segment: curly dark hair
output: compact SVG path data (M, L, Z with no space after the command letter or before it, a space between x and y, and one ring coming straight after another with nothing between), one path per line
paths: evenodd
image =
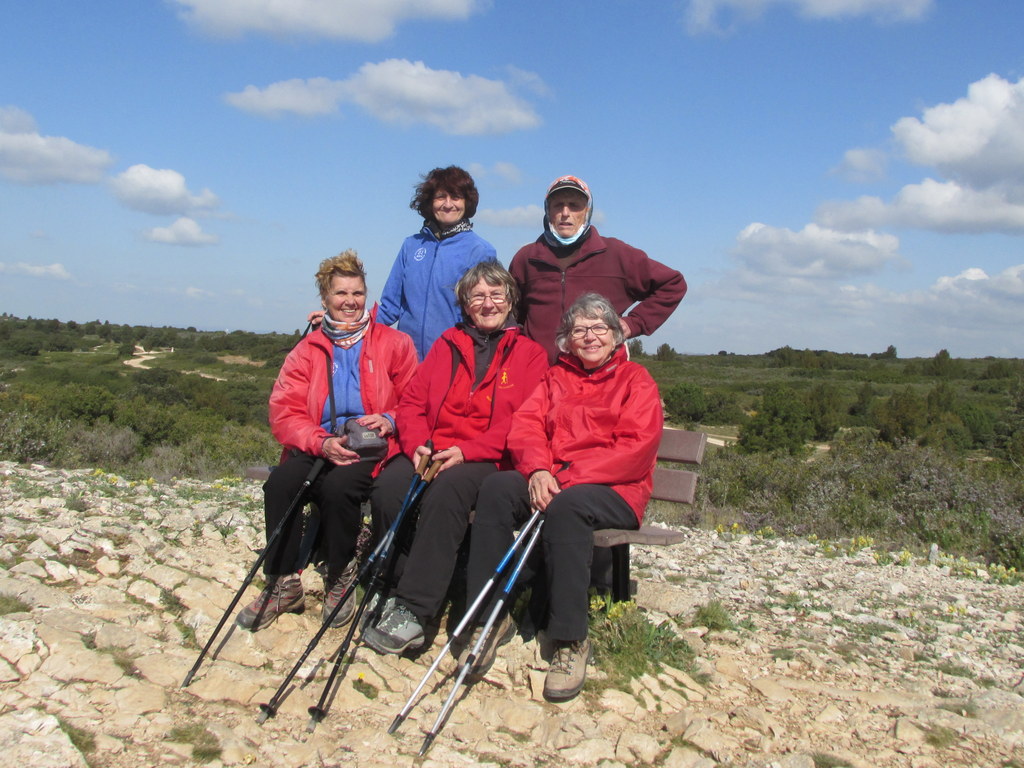
M409 207L416 211L426 220L433 220L433 200L438 191L460 196L465 202L465 219L470 219L475 215L479 200L479 195L473 179L468 172L457 166L449 166L445 168L435 168L422 177L422 181L415 187L414 194Z

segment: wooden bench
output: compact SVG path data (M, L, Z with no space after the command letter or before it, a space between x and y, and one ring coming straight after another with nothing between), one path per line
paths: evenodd
M610 584L599 584L609 588L614 601L625 601L630 599L633 591L630 579L629 544L652 545L668 545L678 543L683 540L683 532L676 530L645 525L636 530L614 529L602 529L594 532L594 546L609 548L611 553L611 575ZM658 461L697 466L701 464L707 441L706 433L664 427L658 453ZM654 471L652 499L688 504L693 504L696 494L697 472L685 469L659 466ZM597 579L599 583L608 580L606 576Z
M633 591L630 576L630 544L664 546L681 542L685 534L678 530L645 525L636 530L618 529L602 529L594 532L594 547L610 549L610 580L606 574L595 579L599 586L609 589L615 602L630 600ZM660 462L698 466L702 462L707 440L706 433L665 427L657 455ZM658 466L654 472L652 499L687 504L693 504L696 495L697 475L695 471L681 468ZM245 473L246 478L265 482L273 466L252 466ZM595 556L596 566L595 571L603 569L599 557Z

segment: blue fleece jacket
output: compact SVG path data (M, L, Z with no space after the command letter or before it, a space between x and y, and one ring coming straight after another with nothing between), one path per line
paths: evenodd
M439 241L427 226L404 241L387 280L380 300L377 321L386 325L398 323L397 328L412 337L420 362L443 332L463 318L456 301L455 286L460 277L471 267L483 261L496 260L496 249L473 231L465 231Z

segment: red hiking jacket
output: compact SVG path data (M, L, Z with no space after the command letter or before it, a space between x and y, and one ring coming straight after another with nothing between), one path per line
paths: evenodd
M656 383L644 367L627 359L624 347L619 347L607 364L592 372L585 371L575 356L563 353L533 393L514 416L509 434L509 444L515 468L527 477L537 470L550 470L563 488L581 484L610 485L629 505L641 522L652 491L654 469L663 426L663 413Z
M433 438L435 451L457 445L462 451L466 462L492 461L504 468L510 468L506 453L506 438L513 413L534 389L547 369L546 353L539 345L522 335L518 327L506 328L487 372L478 386L473 389L475 359L472 339L457 326L445 331L432 347L405 392L396 412L401 452L414 460L415 449Z
M273 387L269 404L269 419L272 433L285 449L295 449L319 457L324 438L330 434L321 425L323 410L328 395L327 372L327 355L333 355L333 343L318 329L308 334L288 354ZM376 305L371 311L370 326L363 338L359 366L361 395L365 414L394 414L399 399L415 373L417 357L411 338L403 333L376 323Z

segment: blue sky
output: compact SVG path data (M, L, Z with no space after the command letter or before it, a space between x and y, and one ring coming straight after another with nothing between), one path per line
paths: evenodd
M292 331L318 303L312 277L319 260L352 246L368 265L371 297L378 295L402 239L422 224L407 204L421 173L454 163L472 171L482 198L474 226L505 261L540 232L544 189L559 174L586 178L594 192L598 228L683 271L691 288L680 307L644 348L666 342L682 353L761 353L782 346L873 353L894 344L901 356L1024 356L1024 4L1011 0L565 0L557 3L528 0L106 0L96 3L6 3L0 33L0 310L22 316L220 329Z

